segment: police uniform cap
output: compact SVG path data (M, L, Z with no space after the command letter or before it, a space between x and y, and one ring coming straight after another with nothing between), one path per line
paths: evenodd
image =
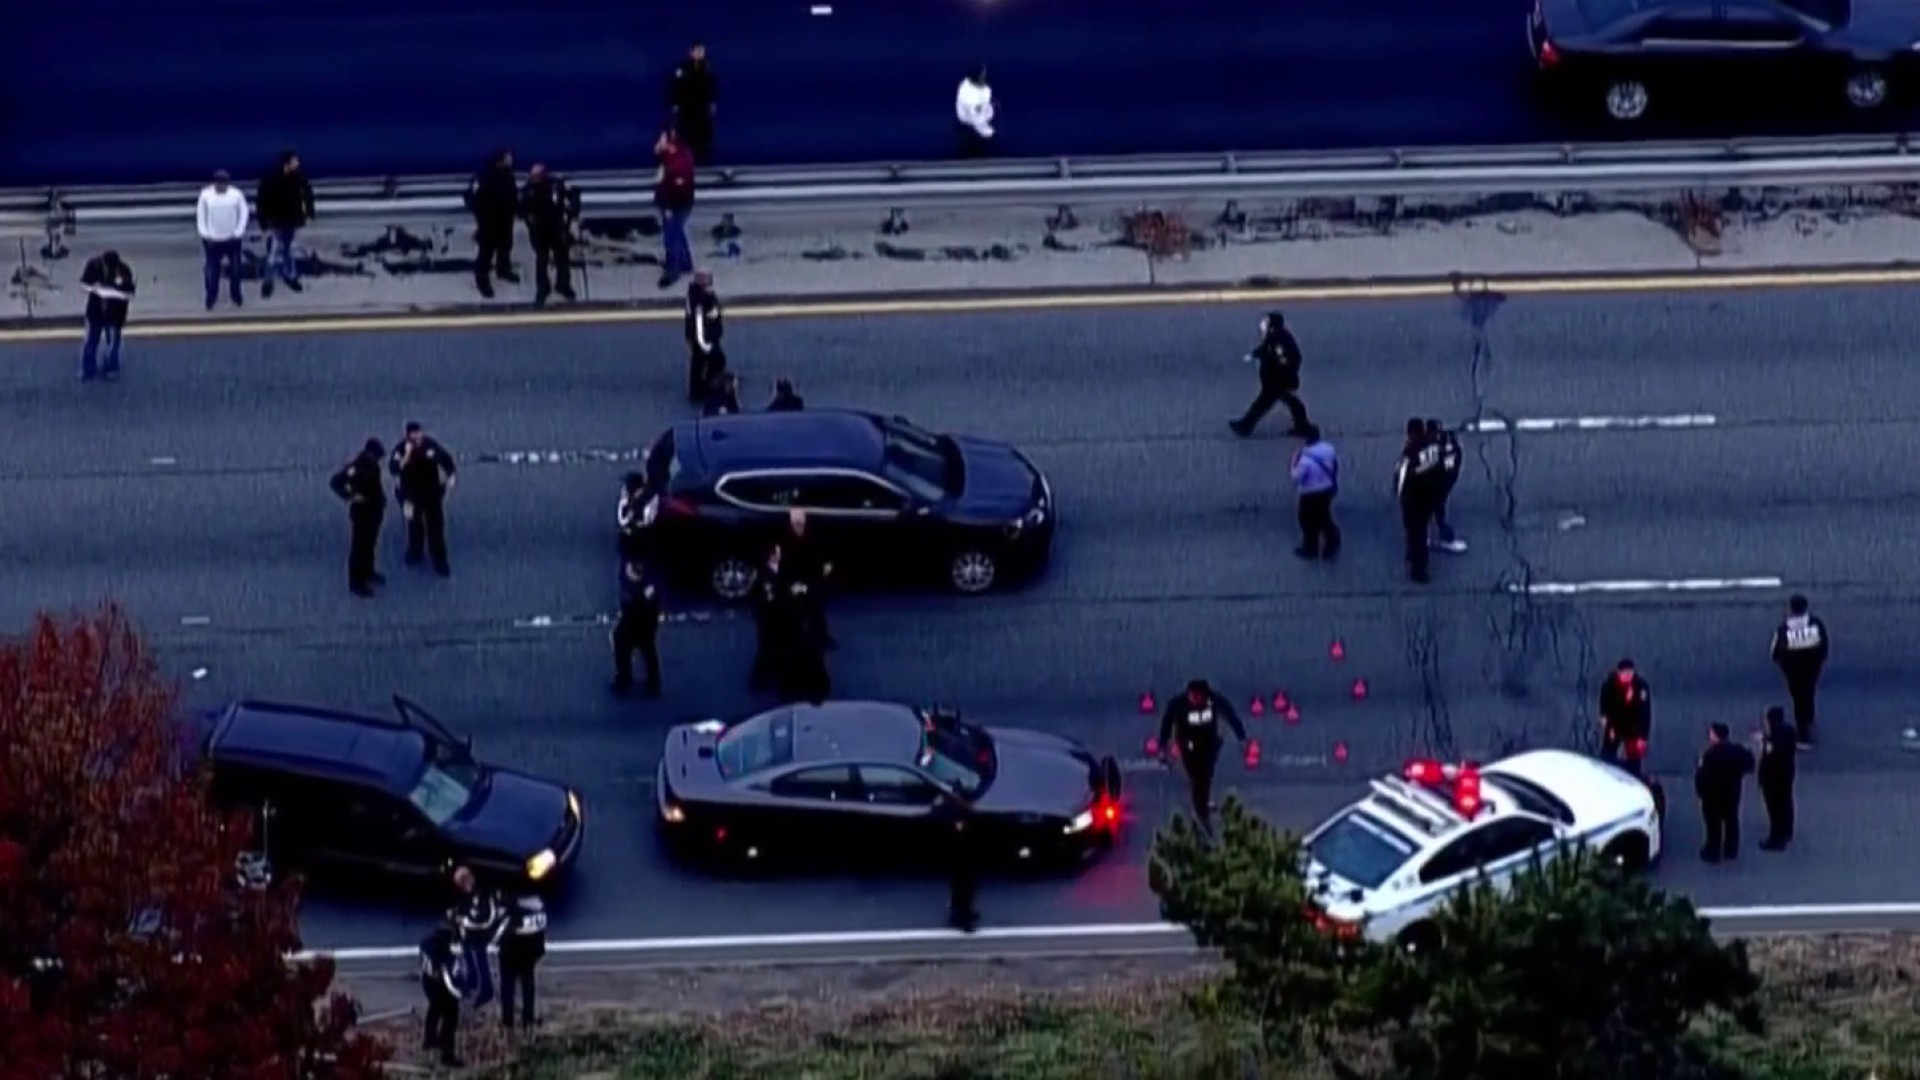
M410 435L424 431L423 426L419 421L408 421L405 426L405 433Z
M1730 738L1730 728L1726 723L1717 721L1710 724L1710 731L1717 739L1724 740Z
M378 437L369 437L366 441L363 448L363 452L373 456L384 456L385 452L385 448L383 443Z
M1422 434L1426 431L1425 423L1420 417L1409 417L1406 423L1406 433L1410 436L1417 436Z
M1770 706L1765 713L1765 718L1769 726L1779 726L1785 723L1785 710L1779 706Z
M1187 683L1186 692L1191 695L1202 696L1211 694L1211 687L1205 679L1192 679Z

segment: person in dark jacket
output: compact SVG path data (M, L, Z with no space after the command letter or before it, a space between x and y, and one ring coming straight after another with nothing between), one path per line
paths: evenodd
M447 915L454 929L463 958L472 975L475 1007L483 1007L493 1000L495 990L489 951L504 930L506 912L498 892L481 886L472 871L467 866L457 866L451 876L457 899Z
M1422 585L1430 581L1429 525L1433 516L1438 487L1443 477L1441 470L1441 448L1428 436L1424 420L1410 417L1406 426L1406 438L1395 472L1395 492L1403 525L1405 556L1411 580Z
M91 381L97 377L113 380L118 378L121 361L123 332L137 284L132 270L113 249L87 261L79 281L87 292L85 311L85 334L81 351L79 380ZM104 346L106 351L104 365L98 363L99 350Z
M456 1052L462 998L467 988L460 979L461 963L454 931L444 926L435 930L419 943L420 985L427 1002L423 1038L424 1048L431 1053L437 1053L442 1067L459 1068L465 1065Z
M334 474L330 481L330 489L347 505L350 524L350 546L348 564L349 589L355 596L373 597L372 586L384 584L386 579L376 569L376 550L387 502L381 468L386 451L380 439L369 437L359 454Z
M824 645L831 649L834 644L829 632L825 604L828 583L834 573L834 565L815 537L810 533L807 514L804 510L794 509L788 512L787 528L778 543L783 550L782 576L788 587L788 593L809 608L809 623L818 627Z
M934 818L945 834L946 849L941 853L947 862L949 885L948 923L954 929L970 934L978 928L977 892L982 852L972 808L960 799L943 797L935 805Z
M724 371L715 378L709 390L703 406L703 415L709 417L737 415L743 410L739 399L740 381L738 375L730 371Z
M1705 839L1700 858L1709 863L1736 859L1738 851L1740 830L1739 816L1741 797L1745 779L1756 767L1751 751L1731 740L1728 725L1716 722L1710 725L1708 746L1700 758L1695 775L1695 790L1701 804Z
M518 284L519 278L512 268L513 233L519 210L519 187L511 151L502 150L471 179L464 197L465 205L474 218L476 243L475 266L475 287L482 297L492 299L495 295L489 271L505 283Z
M1260 341L1246 359L1258 363L1260 390L1243 415L1229 424L1231 431L1242 437L1248 437L1275 404L1284 404L1291 415L1291 434L1300 435L1310 421L1305 407L1297 395L1303 357L1296 339L1285 323L1284 316L1276 310L1262 320Z
M832 694L832 682L826 659L829 642L819 606L807 595L807 585L786 577L781 588L776 592L770 614L774 623L772 636L776 650L773 662L773 679L779 699L788 704L803 702L820 705Z
M570 264L575 222L575 201L572 193L562 178L550 173L544 164L535 163L530 170L527 182L520 196L520 216L525 223L535 258L535 306L543 305L552 292L567 300L575 300Z
M1157 744L1162 755L1177 753L1186 770L1190 785L1191 804L1197 820L1203 827L1211 827L1213 782L1224 741L1219 727L1223 721L1243 745L1247 740L1246 730L1234 707L1204 679L1194 679L1188 683L1184 694L1169 702L1161 718Z
M1781 671L1787 683L1800 747L1811 748L1814 742L1815 698L1818 684L1829 654L1830 640L1824 620L1811 614L1808 598L1796 594L1789 599L1789 614L1776 629L1771 646L1771 659Z
M791 378L783 377L776 380L773 396L766 407L767 412L790 412L803 411L805 407L805 400L797 391Z
M1434 536L1433 545L1452 554L1465 553L1468 545L1459 538L1448 520L1448 503L1463 470L1464 454L1458 438L1437 419L1430 418L1425 422L1428 440L1438 449L1440 457L1439 474L1434 483L1432 526Z
M696 42L672 74L667 88L672 127L698 164L710 162L717 109L717 81L712 71L705 44Z
M1638 674L1632 659L1622 659L1602 685L1599 695L1599 711L1602 730L1602 760L1621 765L1627 771L1637 776L1641 775L1651 733L1652 714L1649 683Z
M783 572L784 554L782 547L777 544L769 550L753 583L751 602L756 631L756 649L750 676L750 688L757 692L769 688L772 684L784 645L779 636L787 629L785 614L781 609L787 595L787 583Z
M1757 782L1769 820L1768 835L1759 846L1762 850L1772 852L1784 851L1792 840L1795 827L1794 781L1796 776L1797 734L1795 726L1787 721L1785 709L1775 706L1767 709L1760 734L1761 752L1757 768Z
M727 370L727 359L723 348L724 312L710 273L702 271L695 274L686 297L684 320L684 333L688 351L688 400L703 404L716 379Z
M661 695L661 668L658 647L658 637L662 611L662 597L656 576L640 558L630 557L623 560L620 579L620 605L617 619L610 635L614 654L615 672L612 688L616 694L630 693L633 683L633 656L636 651L641 655L646 671L645 693L651 698Z
M407 527L406 564L414 567L422 562L423 547L439 577L450 577L445 528L445 501L457 482L457 464L452 454L425 433L420 422L408 422L402 439L389 456L389 472L397 479L396 492Z
M293 245L298 231L315 218L316 210L313 190L296 153L288 151L281 155L277 167L262 178L256 191L255 212L267 239L267 253L262 272L262 297L271 297L277 280L284 281L288 288L296 292L302 291Z
M1293 455L1290 472L1298 493L1298 519L1303 541L1294 553L1305 560L1337 558L1341 543L1341 534L1331 512L1338 493L1339 465L1334 447L1324 439L1318 427L1309 422L1302 432L1303 445Z
M503 1027L512 1028L515 1024L515 1002L519 999L519 1024L523 1029L532 1027L536 1021L536 968L545 955L548 917L543 901L538 895L530 893L519 897L508 908L504 930L499 943L500 982Z

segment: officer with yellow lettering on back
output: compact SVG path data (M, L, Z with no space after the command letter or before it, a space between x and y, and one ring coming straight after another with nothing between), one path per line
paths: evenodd
M1814 742L1815 700L1817 686L1829 654L1830 640L1823 620L1811 614L1809 602L1805 596L1796 594L1789 599L1789 614L1776 629L1771 646L1771 658L1784 675L1791 698L1794 722L1800 748L1811 748Z

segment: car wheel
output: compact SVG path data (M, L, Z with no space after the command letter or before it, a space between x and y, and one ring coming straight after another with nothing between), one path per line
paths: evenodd
M1601 857L1605 863L1617 869L1629 872L1635 872L1645 869L1650 862L1651 846L1646 835L1636 832L1615 839L1603 849Z
M1650 95L1646 84L1637 80L1623 80L1610 84L1605 92L1604 103L1608 115L1616 121L1629 122L1641 119L1646 113L1650 104Z
M744 559L726 558L715 563L710 578L710 588L717 597L730 602L743 600L750 595L757 577L757 569Z
M992 589L997 579L997 563L993 556L979 550L968 550L955 555L950 562L949 575L952 586L959 593L973 595L984 593Z
M1885 73L1878 68L1863 68L1852 73L1845 82L1845 91L1849 104L1858 110L1870 110L1878 108L1886 103L1890 95L1890 83Z
M1422 955L1432 951L1440 944L1439 933L1436 927L1430 922L1421 922L1408 927L1397 936L1396 943L1406 953L1414 955Z

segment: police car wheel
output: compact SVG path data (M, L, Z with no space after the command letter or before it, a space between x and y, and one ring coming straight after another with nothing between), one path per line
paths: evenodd
M715 595L725 601L737 601L745 599L752 591L757 575L756 569L744 559L725 558L715 564L710 577L710 586Z
M991 590L997 579L997 563L991 555L977 550L959 552L951 559L949 567L949 578L955 590L961 594L976 595Z
M1651 849L1648 838L1638 832L1614 839L1602 852L1602 859L1608 864L1625 871L1638 871L1649 865Z
M1396 944L1404 951L1411 954L1423 954L1431 951L1440 944L1438 930L1433 924L1422 922L1409 927L1402 931L1396 939Z

